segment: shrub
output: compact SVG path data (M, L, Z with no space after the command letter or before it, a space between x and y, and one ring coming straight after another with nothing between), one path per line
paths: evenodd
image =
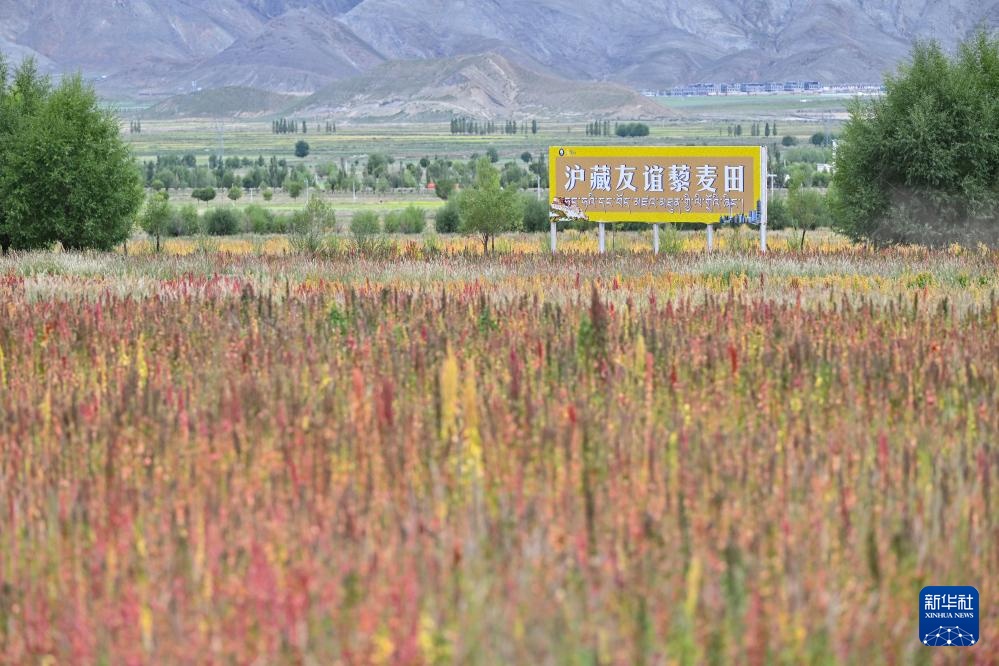
M201 218L195 205L188 203L176 210L168 229L169 236L189 236L198 234L201 230Z
M389 212L384 219L384 232L391 233L418 234L424 232L426 225L426 215L424 209L414 206L410 206L403 210Z
M539 200L533 195L525 195L522 196L523 208L523 224L525 231L532 232L537 232L548 231L550 228L550 210L549 203L543 200Z
M768 202L768 217L767 221L768 229L773 230L781 230L790 226L790 215L788 211L787 203L785 197L771 197Z
M350 231L358 239L366 238L380 233L379 214L373 211L360 211L355 213L350 223Z
M225 236L237 234L240 229L240 216L236 211L231 208L216 208L207 212L205 216L205 229L208 234L214 236Z
M782 139L781 144L786 147L796 146L797 140L794 136L786 135Z
M660 224L660 252L669 255L676 255L682 253L684 241L677 224Z
M396 234L402 232L402 211L391 211L385 214L383 224L383 229L385 233Z
M437 233L457 233L460 227L461 221L459 202L459 197L451 197L443 207L438 210L435 216L435 229Z
M267 234L284 233L286 222L284 218L278 218L273 212L258 205L249 205L243 210L244 222L244 231L257 234Z

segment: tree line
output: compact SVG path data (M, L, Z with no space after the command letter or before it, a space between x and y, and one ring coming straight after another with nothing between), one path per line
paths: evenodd
M509 135L528 134L536 135L539 130L538 120L534 119L530 123L524 122L519 123L514 120L508 120L503 125L501 130L495 122L488 120L480 120L462 116L450 119L450 134L455 135L480 135L503 134Z
M301 120L285 118L281 118L272 121L272 134L306 134L310 131L306 120ZM320 133L333 134L337 132L337 126L335 121L325 121L322 125L318 121L314 128L314 133Z

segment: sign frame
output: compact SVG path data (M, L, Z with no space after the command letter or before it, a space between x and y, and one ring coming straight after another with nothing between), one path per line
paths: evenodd
M748 160L756 165L756 176L753 183L754 192L745 193L757 202L755 220L750 222L742 215L748 215L746 211L739 211L740 216L736 218L726 214L693 212L674 214L660 210L635 212L627 211L587 210L587 207L579 207L582 217L591 222L640 222L652 224L669 223L692 223L709 225L746 222L761 226L761 237L765 238L767 211L767 150L765 146L751 145L747 146L549 146L549 158L550 206L563 198L557 196L560 163L568 156L584 159L613 159L618 158L646 159L653 158L676 159L701 157L716 160L728 158Z

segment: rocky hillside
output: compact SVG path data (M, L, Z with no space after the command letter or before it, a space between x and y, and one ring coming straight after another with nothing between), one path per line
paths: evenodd
M359 77L334 83L299 103L293 110L299 114L332 114L338 117L357 117L371 119L438 119L458 115L489 119L575 117L589 119L595 117L661 118L670 114L664 107L636 93L633 89L609 83L572 81L539 72L511 61L500 54L490 53L444 59L393 61L380 66Z
M547 70L567 79L616 82L643 89L706 80L810 78L828 82L877 81L906 55L913 40L935 38L949 47L979 25L999 27L999 0L704 0L694 3L677 0L503 0L204 0L0 0L0 49L13 60L32 54L50 71L82 70L106 90L120 93L175 93L203 87L252 85L277 92L310 93L339 80L354 78L388 61L457 57L494 51L532 69Z
M365 0L342 18L349 27L388 58L438 57L494 48L497 43L517 49L563 75L576 78L622 81L640 87L657 87L708 80L811 78L830 82L879 81L883 72L905 57L914 39L934 38L952 45L980 24L999 26L999 0L698 0L617 0L611 4L596 0L513 0L452 3L448 0Z

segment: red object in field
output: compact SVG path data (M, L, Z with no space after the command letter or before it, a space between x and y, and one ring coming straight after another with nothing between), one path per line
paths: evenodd
M436 184L433 182L431 182L427 184L427 189L430 190L436 190Z

